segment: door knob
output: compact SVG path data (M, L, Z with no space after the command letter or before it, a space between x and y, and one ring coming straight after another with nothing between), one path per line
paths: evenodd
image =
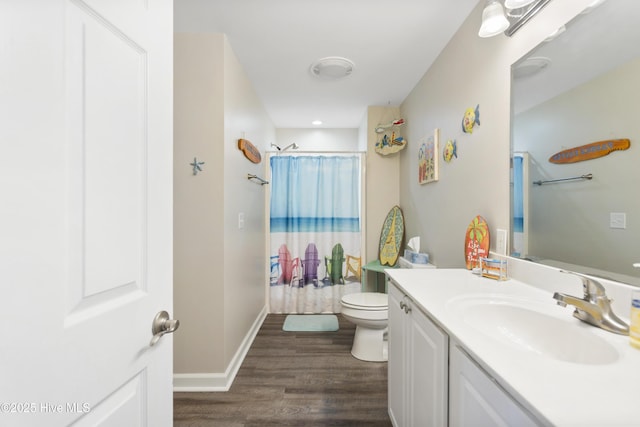
M150 342L149 346L154 346L160 339L164 335L168 333L172 333L177 330L180 324L178 319L170 319L168 312L164 311L160 311L155 317L152 324L152 332L153 336Z

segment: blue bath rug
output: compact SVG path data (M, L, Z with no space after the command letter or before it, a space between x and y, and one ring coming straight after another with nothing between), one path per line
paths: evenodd
M335 331L339 330L338 318L332 314L308 314L306 315L288 315L285 320L283 326L283 331L310 332L316 332Z

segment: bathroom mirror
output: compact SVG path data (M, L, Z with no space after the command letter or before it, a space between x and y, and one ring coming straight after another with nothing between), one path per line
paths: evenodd
M595 3L564 26L512 66L512 195L511 254L534 261L640 286L640 269L632 265L640 262L640 96L640 26L636 23L640 12L640 0L609 0ZM630 139L630 147L595 159L565 164L554 164L549 161L550 157L563 150L615 139Z

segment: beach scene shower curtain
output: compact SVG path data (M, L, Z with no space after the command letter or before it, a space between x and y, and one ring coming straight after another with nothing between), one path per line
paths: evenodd
M269 296L271 313L340 313L340 300L343 295L360 291L361 257L361 157L357 155L283 155L270 157L271 176L270 217L270 271Z

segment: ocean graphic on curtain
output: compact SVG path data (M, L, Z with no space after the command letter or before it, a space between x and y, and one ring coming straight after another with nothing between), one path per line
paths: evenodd
M361 227L360 210L361 202L360 155L282 155L270 157L271 174L270 225L270 312L275 313L337 313L341 311L340 300L343 295L360 291L361 257Z

